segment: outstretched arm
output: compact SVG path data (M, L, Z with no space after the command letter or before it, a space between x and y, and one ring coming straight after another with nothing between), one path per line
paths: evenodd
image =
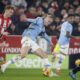
M44 40L48 40L47 41L51 46L52 44L50 37L45 33L47 32L43 32L42 37L46 39Z
M27 22L36 23L36 19L33 19L27 18L25 14L22 14L20 17L20 21L25 22Z

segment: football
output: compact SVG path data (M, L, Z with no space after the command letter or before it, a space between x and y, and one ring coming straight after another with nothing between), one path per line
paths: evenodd
M51 69L49 68L44 68L43 71L43 75L47 77L50 77L51 75Z

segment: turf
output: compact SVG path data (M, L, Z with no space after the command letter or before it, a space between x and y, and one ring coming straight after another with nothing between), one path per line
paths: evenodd
M68 62L69 62L69 57L67 56L66 59L63 61L63 63L62 63L62 67L61 67L62 69L68 69L69 65L68 65L69 63ZM36 56L36 55L30 54L27 57L26 59L32 59L30 60L31 61L35 63L36 66L36 62L33 61L37 60L38 63L38 59L39 57ZM26 65L27 64L27 62L25 63L25 62L23 62L24 64L22 64L22 66L18 68L24 68L24 64L25 64L25 66L27 66L27 68L35 68L32 62L32 64L30 63L31 65ZM10 60L12 58L17 55L16 54L7 54L6 59L7 61ZM8 68L17 68L18 67L13 64L8 67ZM51 62L52 55L49 55L49 57L48 57L50 62ZM52 67L54 69L54 65L56 64L56 62L53 65ZM31 67L28 67L28 66L31 66ZM40 68L42 68L41 66ZM19 64L19 63L18 63ZM41 65L41 64L40 64ZM23 67L22 66L23 66Z
M72 80L69 76L69 70L62 70L61 75L58 77L44 77L42 74L41 70L39 69L7 69L5 73L1 73L0 71L0 80ZM78 80L80 80L80 73L77 74Z

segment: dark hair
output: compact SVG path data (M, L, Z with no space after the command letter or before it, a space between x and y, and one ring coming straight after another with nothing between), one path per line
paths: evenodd
M21 5L17 6L17 9L25 9L25 7Z

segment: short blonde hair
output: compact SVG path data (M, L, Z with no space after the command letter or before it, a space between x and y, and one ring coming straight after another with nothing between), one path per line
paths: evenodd
M10 5L7 5L5 8L5 10L9 10L10 9L14 10L14 7Z

